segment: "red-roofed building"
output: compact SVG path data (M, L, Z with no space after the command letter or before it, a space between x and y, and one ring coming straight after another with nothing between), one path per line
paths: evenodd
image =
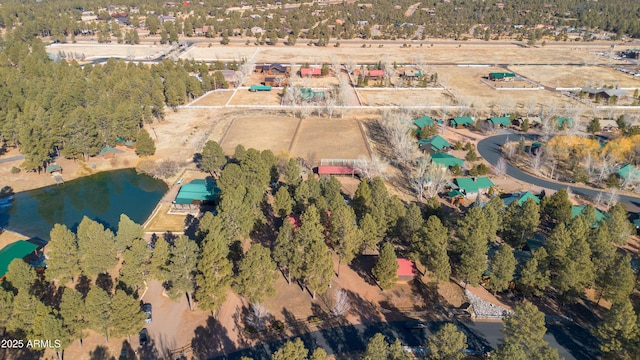
M416 272L414 264L411 260L406 259L402 258L398 258L397 261L398 265L398 269L397 273L398 277L398 282L407 282L414 279Z
M317 171L318 175L358 175L359 171L353 167L349 166L318 166Z
M313 76L318 77L322 75L321 69L319 68L301 68L300 72L302 77L307 76Z
M385 77L384 70L371 70L366 73L366 76L377 79Z

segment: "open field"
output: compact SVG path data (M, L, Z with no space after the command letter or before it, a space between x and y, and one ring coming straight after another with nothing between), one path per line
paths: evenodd
M196 106L224 106L233 93L233 90L220 90L211 92L202 98L191 105Z
M322 159L354 159L363 158L370 159L365 142L360 131L358 121L351 119L345 119L309 118L303 120L296 140L292 147L292 155L308 158L310 154L316 154L317 160Z
M364 106L365 105L371 106L392 105L402 106L419 105L453 105L451 95L445 91L439 90L367 90L357 89Z
M571 67L573 66L511 66L510 70L527 77L546 86L554 87L601 87L604 85L611 85L626 88L640 88L640 79L631 76L607 67L601 66Z
M274 89L270 91L263 91L251 92L247 89L238 89L238 90L230 101L230 105L254 105L258 104L263 105L280 105L281 101L281 89Z
M556 45L537 48L527 48L512 44L499 43L475 44L460 43L424 45L414 44L410 47L403 48L400 44L386 44L381 47L375 44L365 48L356 43L344 44L337 48L332 46L324 47L309 46L302 44L287 46L280 44L273 46L237 45L226 45L202 43L181 55L181 58L210 61L250 58L255 54L254 61L259 62L279 62L301 64L320 64L324 62L331 63L335 60L342 62L355 59L359 62L374 63L387 60L402 63L460 63L471 64L478 63L529 64L572 63L603 64L611 60L592 53L599 48L592 46L581 48L579 44ZM610 43L603 43L602 49L610 49Z
M236 119L230 129L221 145L227 154L233 154L235 148L238 144L242 144L246 148L254 148L258 150L270 149L274 154L288 150L298 123L298 119L292 117L260 116L255 117L244 117Z
M490 67L437 66L436 70L442 83L452 90L460 104L472 105L471 110L478 116L489 116L492 108L500 106L499 112L510 112L515 110L521 113L535 113L539 111L541 104L552 105L559 109L575 107L584 113L588 110L586 106L560 94L547 91L493 90L481 82L480 78L492 71L501 71L496 68Z
M112 44L54 44L46 47L46 51L55 55L61 51L67 53L73 53L84 54L87 61L92 58L109 57L132 58L138 60L144 60L150 58L155 58L168 49L169 45L134 45Z
M180 232L184 231L185 227L185 223L186 215L172 214L167 214L172 205L170 204L162 204L156 215L153 218L146 226L145 231L149 232L153 232L164 233L168 231L173 232Z

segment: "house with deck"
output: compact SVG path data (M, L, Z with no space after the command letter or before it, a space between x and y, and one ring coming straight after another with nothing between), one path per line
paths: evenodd
M424 139L420 139L418 143L419 148L423 151L434 153L440 152L442 151L446 151L450 149L451 145L447 140L439 135L436 135L429 138Z
M464 178L456 178L454 181L458 188L457 190L467 198L474 198L481 194L486 194L494 185L490 179L486 177L482 177Z
M454 117L454 118L450 120L450 126L454 128L465 128L473 125L474 121L472 117L468 116L464 116L462 117Z

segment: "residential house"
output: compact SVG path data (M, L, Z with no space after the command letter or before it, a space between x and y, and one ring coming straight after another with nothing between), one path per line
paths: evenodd
M289 73L290 68L279 63L274 63L270 64L256 65L256 72L261 73L263 73L273 75L281 75Z
M427 151L433 153L444 151L448 150L452 145L444 138L439 135L436 135L429 138L419 140L418 144L420 149L423 151Z
M401 74L401 78L402 77L409 80L413 80L419 78L423 76L423 73L419 70L413 69L411 70L406 70Z
M581 214L582 214L586 206L582 205L578 206L575 205L571 207L571 219L572 219ZM597 209L595 209L596 217L596 223L591 225L596 225L606 218L607 215L602 213L602 212Z
M0 250L0 282L4 277L8 270L8 268L11 262L16 259L30 260L29 258L33 256L38 257L37 250L39 247L38 245L25 240L19 240L7 245Z
M474 123L474 119L469 116L466 116L462 117L454 117L450 122L451 127L457 128L468 127L473 125Z
M486 177L477 177L473 178L456 178L455 182L458 187L458 190L468 198L472 197L476 197L480 194L484 194L488 192L494 185L491 180Z
M464 165L464 160L449 154L438 152L431 155L432 162L447 168L455 167L457 164L461 169Z
M419 131L420 130L425 127L430 127L434 125L435 121L429 116L424 116L419 118L413 119L414 124L418 127Z
M307 68L301 68L300 72L301 76L314 77L318 77L322 76L321 68L315 68L309 67Z
M519 206L522 206L528 199L532 199L537 203L535 204L540 204L540 198L529 191L527 191L523 193L522 192L510 194L509 196L503 199L505 206L509 206L512 202L517 202Z
M640 170L639 170L634 166L630 164L626 164L619 170L618 170L616 174L627 183L640 181Z
M175 22L176 18L174 16L166 15L162 15L158 17L161 24L165 23L166 22Z
M365 76L367 76L372 79L381 79L385 77L385 75L384 70L370 70L365 73Z
M225 81L229 84L235 84L235 83L238 79L238 72L235 70L216 70L219 72L223 75Z
M619 89L597 88L586 87L582 88L581 92L588 95L589 98L596 99L602 99L607 100L610 98L615 97L619 99L625 98L629 95L623 90Z
M598 121L600 125L600 130L606 132L610 132L619 130L619 127L617 121L612 119L602 119Z
M493 126L494 127L508 127L512 125L509 117L492 117L487 120L489 124Z

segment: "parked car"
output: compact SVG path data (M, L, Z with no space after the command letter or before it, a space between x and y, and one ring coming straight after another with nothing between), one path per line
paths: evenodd
M139 340L140 346L145 346L147 345L149 340L147 328L144 328L140 331L139 336Z
M149 324L152 322L152 305L149 303L144 303L142 306L142 310L143 310L147 317L146 319L146 323Z

